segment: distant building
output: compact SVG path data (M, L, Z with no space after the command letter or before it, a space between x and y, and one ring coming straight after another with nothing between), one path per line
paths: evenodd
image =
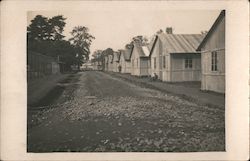
M113 68L114 64L113 65L114 54L112 53L108 53L110 54L106 54L104 58L105 66L105 71L112 71L113 73L114 66Z
M197 49L197 51L201 52L202 76L201 83L201 88L202 90L206 90L213 91L221 93L225 93L225 11L223 10L218 17L214 23L204 39L200 44Z
M121 50L120 61L121 69L121 73L131 73L131 63L130 58L132 53L133 47L132 47L129 49Z
M119 72L119 69L118 68L120 64L119 65L120 61L120 53L121 55L120 51L116 51L115 53L114 51L113 58L113 72Z
M158 32L154 39L150 44L152 45L152 49L150 53L151 63L151 76L156 74L160 80L171 82L194 81L201 81L201 57L200 53L196 51L196 49L202 40L204 36L200 34L173 34L171 28L167 28L166 33L162 32Z
M131 56L131 75L142 76L150 76L150 70L149 72L150 64L150 56L149 58L150 51L149 46L145 45L139 45L138 43L134 43L134 45Z
M82 70L97 70L98 69L98 65L97 61L92 61L94 62L88 61L83 64L82 65L80 68Z

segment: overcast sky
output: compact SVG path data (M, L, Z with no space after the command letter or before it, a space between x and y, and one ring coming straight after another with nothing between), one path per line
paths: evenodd
M206 11L202 10L181 10L175 11L171 10L155 10L151 8L147 8L125 9L108 7L110 8L96 8L80 11L36 11L28 12L28 25L35 16L39 14L50 18L57 15L62 15L66 18L66 25L63 33L66 37L66 39L70 37L70 32L73 28L75 26L81 25L89 28L89 32L96 38L93 42L91 46L91 52L98 49L102 50L110 47L115 50L122 49L124 48L125 44L129 43L132 37L139 35L143 35L149 38L157 32L161 28L164 32L166 27L170 26L173 27L173 32L177 34L178 33L191 34L195 33L199 33L204 30L209 30L211 26L214 22L218 15L219 15L220 11L216 10L210 10Z

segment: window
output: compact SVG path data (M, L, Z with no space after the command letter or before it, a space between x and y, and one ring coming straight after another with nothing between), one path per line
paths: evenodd
M185 68L187 69L191 69L193 65L192 64L192 58L186 58L185 61Z
M211 63L211 70L214 71L218 71L217 65L218 61L217 52L213 51L215 52L212 52Z
M154 69L156 69L156 57L154 57Z
M163 68L166 68L166 56L163 56Z

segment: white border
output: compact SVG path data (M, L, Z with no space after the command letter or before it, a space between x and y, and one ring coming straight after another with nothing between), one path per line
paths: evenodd
M249 144L248 138L249 132L249 103L248 99L249 95L249 88L248 84L249 78L249 2L246 0L232 1L223 1L134 1L39 1L5 1L1 2L1 141L1 160L248 160ZM196 10L226 9L226 152L208 152L186 153L52 153L39 154L31 153L26 153L26 58L26 41L27 11L44 10L78 10L85 9L93 5L100 5L108 10L110 5L115 5L118 7L134 9L134 3L139 3L141 7L148 5L167 10L187 10L198 9Z

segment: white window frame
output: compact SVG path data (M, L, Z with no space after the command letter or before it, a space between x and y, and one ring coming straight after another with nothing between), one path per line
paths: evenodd
M218 53L216 51L212 51L211 54L211 71L214 72L218 71Z
M192 57L186 57L184 61L184 65L185 69L192 69L193 67L193 61Z

